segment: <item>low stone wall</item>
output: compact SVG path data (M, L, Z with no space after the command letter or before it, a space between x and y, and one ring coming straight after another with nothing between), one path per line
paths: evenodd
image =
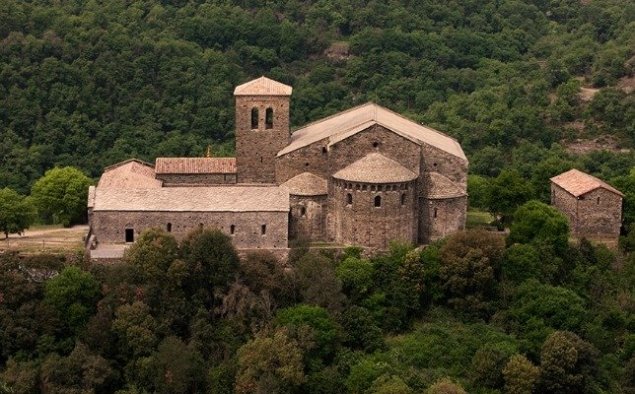
M120 244L126 242L126 230L132 230L135 241L144 230L151 228L160 228L170 232L178 239L182 239L190 232L201 226L207 228L217 228L232 238L234 245L237 249L267 249L288 248L288 212L135 212L113 211L95 211L93 215L92 228L99 244Z

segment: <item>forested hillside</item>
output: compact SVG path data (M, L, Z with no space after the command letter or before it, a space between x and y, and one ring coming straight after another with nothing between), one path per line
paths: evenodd
M635 140L635 106L632 92L635 63L635 5L631 0L555 1L314 1L69 1L29 1L5 0L0 3L0 188L8 186L24 194L44 171L54 166L74 165L95 178L106 165L132 156L152 161L156 155L201 155L211 143L217 155L232 153L233 86L263 74L293 85L292 124L297 125L370 100L438 128L459 139L467 151L475 174L497 176L500 169L512 165L523 175L545 157L582 161L579 166L607 178L623 175L633 162L633 154L592 155L569 157L552 144L563 140L611 135L617 148L631 148Z

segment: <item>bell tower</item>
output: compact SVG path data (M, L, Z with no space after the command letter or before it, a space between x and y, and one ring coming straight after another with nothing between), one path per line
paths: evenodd
M290 139L289 118L290 97L292 92L292 87L283 84L264 77L259 78L236 87L234 92L236 109L235 127L236 149L237 183L275 183L275 164L276 154L288 144Z

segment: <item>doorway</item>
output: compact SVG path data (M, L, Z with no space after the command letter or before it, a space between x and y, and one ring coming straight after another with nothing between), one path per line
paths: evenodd
M125 229L125 241L126 243L130 243L134 242L134 230L132 229Z

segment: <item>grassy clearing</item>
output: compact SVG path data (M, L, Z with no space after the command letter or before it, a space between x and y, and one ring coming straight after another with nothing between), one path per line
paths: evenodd
M35 226L25 231L24 235L11 234L8 239L0 238L0 250L13 250L28 253L64 253L78 251L83 249L83 237L87 234L88 226L75 226L71 228L64 228L61 226L58 225L54 226Z
M467 213L467 217L466 226L468 228L490 227L494 217L488 212L477 210L469 210Z

